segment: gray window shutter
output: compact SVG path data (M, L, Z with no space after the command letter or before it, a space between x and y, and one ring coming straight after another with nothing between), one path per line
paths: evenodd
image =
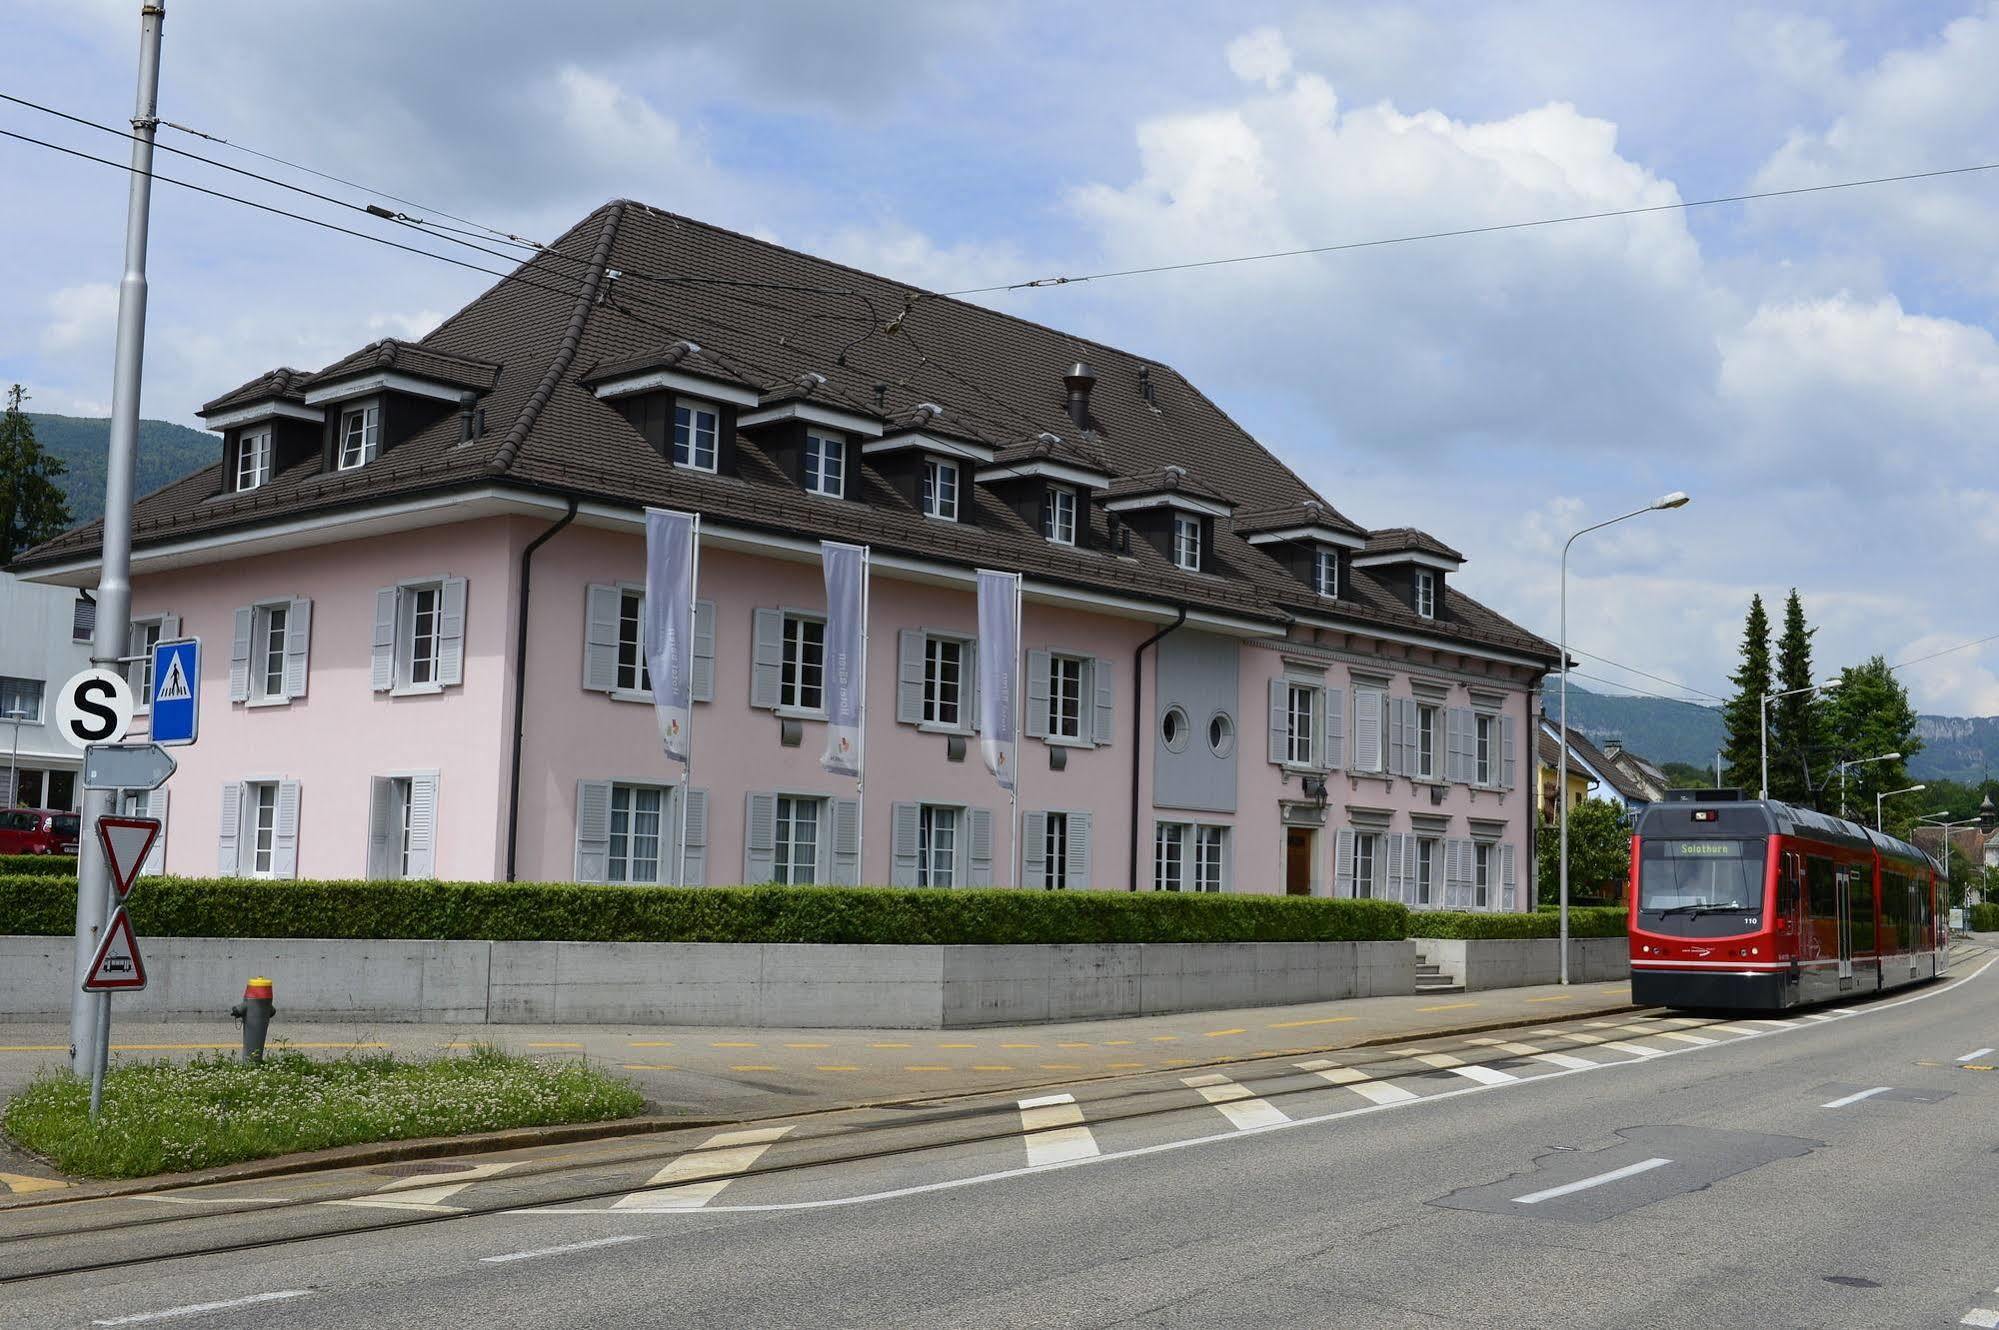
M694 607L691 688L691 698L695 701L714 701L715 643L715 603L711 601L698 601Z
M616 688L619 635L623 591L615 585L593 584L586 588L586 630L583 657L583 688L588 691L611 692Z
M411 776L409 790L409 865L406 877L413 879L430 879L436 876L434 864L438 782L438 773L426 773Z
M398 597L398 587L381 588L376 592L372 642L371 687L376 693L393 689Z
M389 777L376 776L370 778L368 840L366 874L367 880L385 880L397 875L390 859L391 829L396 820L394 781Z
M1338 830L1336 839L1335 862L1335 896L1350 899L1355 893L1355 884L1353 870L1354 832L1350 827Z
M276 800L272 873L273 878L289 879L297 876L300 795L300 782L287 780L279 782Z
M577 784L576 819L575 881L587 883L602 883L608 881L609 828L612 785L609 781L579 780Z
M1455 908L1468 908L1472 905L1474 865L1473 858L1473 842L1469 840L1456 840L1457 882Z
M1393 698L1389 700L1390 714L1390 735L1389 774L1406 776L1414 774L1414 702L1410 699Z
M1445 777L1448 783L1464 783L1462 727L1462 712L1455 708L1445 710Z
M160 641L172 641L181 639L181 618L176 614L162 615Z
M977 887L993 886L993 816L991 810L983 808L971 808L966 811L966 834L963 842L965 849L966 871L961 879L967 885Z
M254 607L237 607L234 617L229 676L229 697L231 701L246 701L249 696L249 676L251 643L255 614Z
M223 784L221 797L217 871L219 876L231 877L239 874L238 845L242 820L243 786L238 781Z
M898 668L895 719L898 724L921 724L923 717L926 635L922 630L902 629L898 635Z
M17 769L0 771L0 808L9 808L14 806L16 802L16 790L15 783L17 776Z
M709 814L709 792L705 789L688 789L683 787L682 830L684 849L684 885L693 886L706 885Z
M286 699L302 698L307 694L312 603L310 599L296 598L290 601L288 612L283 679Z
M1321 691L1321 755L1317 765L1328 770L1340 770L1344 741L1343 730L1345 711L1345 689L1328 688Z
M1370 689L1356 689L1354 696L1355 720L1353 742L1353 769L1360 772L1377 773L1382 770L1383 708L1384 694Z
M746 816L744 842L744 868L743 883L751 885L772 882L774 874L775 808L777 796L773 793L752 791L746 795Z
M1515 851L1515 847L1509 843L1499 847L1502 893L1499 903L1499 908L1508 912L1518 910Z
M753 616L753 655L749 705L756 708L777 709L781 700L781 672L783 648L783 613L778 609L757 608Z
M1094 719L1092 736L1095 746L1108 746L1113 743L1115 731L1115 663L1107 658L1094 658L1090 671L1090 678L1094 696Z
M1040 649L1032 649L1027 654L1025 689L1025 713L1021 720L1022 735L1029 738L1047 738L1049 731L1049 715L1051 696L1051 652Z
M1387 895L1389 899L1404 900L1403 883L1404 866L1402 836L1398 834L1388 834L1383 837L1386 846L1387 868Z
M1091 865L1093 814L1087 811L1072 811L1067 814L1068 849L1065 887L1072 889L1089 889L1093 882Z
M161 826L141 868L141 876L156 876L164 873L164 862L167 834L169 791L163 787L148 792L145 802L145 816L157 820Z
M1047 814L1043 812L1026 812L1021 815L1021 885L1036 888L1043 887L1047 864L1046 849Z
M438 652L438 682L445 686L462 684L465 616L467 596L466 579L459 577L446 577L441 586Z
M920 805L913 803L894 803L892 807L892 864L890 886L913 887L917 885L918 846L920 831Z
M1369 896L1380 898L1385 894L1385 880L1389 850L1385 843L1391 839L1387 834L1376 833L1377 851L1373 857L1370 866Z
M1289 729L1288 702L1288 680L1281 675L1269 682L1269 738L1268 761L1281 764L1286 760Z
M1507 790L1515 788L1517 780L1516 723L1512 717L1504 717L1499 719L1502 733L1501 743L1503 754L1500 787Z
M856 886L860 883L859 851L860 847L860 807L857 800L836 798L827 801L831 824L830 839L832 850L832 885Z

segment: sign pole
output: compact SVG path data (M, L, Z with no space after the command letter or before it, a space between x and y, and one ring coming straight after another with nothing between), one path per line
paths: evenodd
M152 0L141 5L141 41L133 129L124 272L120 281L100 567L92 663L114 669L127 652L131 609L130 567L132 506L147 296L146 260L164 2ZM75 970L71 1001L71 1072L101 1068L108 1057L108 998L96 1001L80 987L107 917L111 887L105 860L95 834L95 822L115 807L115 793L87 790L83 798L75 940Z

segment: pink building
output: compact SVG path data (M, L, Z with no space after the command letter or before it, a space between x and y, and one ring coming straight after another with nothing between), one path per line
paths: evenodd
M178 874L673 882L684 822L688 880L1009 885L1017 858L1009 803L980 763L973 723L974 569L1015 569L1025 576L1019 871L1021 885L1379 896L1470 909L1521 906L1531 870L1533 696L1556 652L1456 588L1462 555L1421 531L1363 529L1318 495L1168 366L627 201L605 206L419 343L380 341L315 374L279 368L210 402L202 414L221 437L218 464L137 504L134 641L194 634L206 643L202 733L167 790L165 870ZM647 504L703 514L692 779L662 757L637 647ZM822 772L821 538L873 549L866 788ZM98 533L86 526L28 553L19 570L43 583L93 585Z

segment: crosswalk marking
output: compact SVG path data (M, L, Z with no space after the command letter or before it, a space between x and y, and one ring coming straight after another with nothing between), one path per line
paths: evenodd
M1435 1053L1420 1049L1401 1050L1403 1056L1432 1067L1446 1070L1455 1069L1463 1065L1462 1060L1449 1054Z
M1586 1059L1568 1054L1550 1052L1531 1055L1537 1060L1570 1070L1579 1070L1601 1065Z
M1961 1318L1960 1325L1979 1327L1983 1330L1994 1330L1999 1327L1999 1311L1982 1308L1974 1308Z
M703 1206L721 1192L738 1175L748 1170L777 1140L793 1129L790 1125L718 1133L696 1150L672 1160L649 1180L648 1188L626 1196L613 1204L613 1209L646 1211L694 1209Z
M1490 1067L1479 1065L1463 1065L1446 1069L1455 1074L1488 1085L1511 1083L1520 1079L1516 1075Z
M458 1212L463 1208L444 1204L449 1198L474 1183L529 1161L516 1160L507 1162L476 1164L446 1174L443 1182L438 1174L426 1174L394 1179L369 1196L328 1201L322 1204L367 1208L381 1208L443 1212Z
M1391 1084L1375 1081L1350 1084L1347 1088L1377 1104L1392 1104L1419 1098L1413 1092Z
M1658 1049L1623 1041L1615 1041L1607 1040L1602 1042L1603 1047L1647 1058L1664 1055L1665 1050Z
M1754 1028L1749 1023L1735 1022L1719 1023L1709 1028L1736 1034L1746 1035L1763 1033L1762 1031Z
M1240 1131L1291 1121L1289 1115L1253 1094L1249 1089L1218 1073L1182 1078L1183 1083L1196 1091L1223 1114Z
M1669 1039L1695 1045L1711 1045L1721 1041L1709 1036L1700 1035L1679 1031L1656 1031L1651 1037Z
M1063 1093L1018 1100L1029 1165L1044 1165L1098 1155L1100 1150L1072 1094Z
M1373 1079L1368 1073L1325 1060L1317 1060L1293 1064L1300 1069L1309 1071L1334 1084L1345 1085Z
M1568 1039L1572 1041L1586 1045L1600 1045L1610 1041L1605 1037L1574 1031L1547 1030L1538 1032Z
M1488 1037L1469 1039L1468 1043L1492 1048L1496 1050L1519 1056L1539 1055L1542 1051L1538 1046L1512 1041L1506 1041Z
M1776 1028L1789 1028L1795 1023L1789 1020L1764 1018L1749 1018L1743 1023Z
M1293 1064L1301 1069L1309 1071L1334 1084L1343 1086L1376 1104L1390 1104L1404 1102L1418 1098L1413 1092L1391 1084L1374 1080L1368 1073L1325 1060L1316 1060Z

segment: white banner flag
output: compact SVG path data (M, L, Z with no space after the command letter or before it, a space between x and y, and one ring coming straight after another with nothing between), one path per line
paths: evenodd
M693 648L692 610L697 574L698 515L648 508L645 619L643 627L643 649L655 702L655 709L666 756L687 764L690 758Z
M827 717L827 744L820 763L826 772L859 778L862 774L862 734L865 723L865 669L867 585L869 553L866 547L822 540L821 544L826 596L826 620L824 628L824 701Z
M1002 789L1014 790L1017 750L1016 679L1019 656L1020 579L1018 574L980 570L977 575L979 725L983 759Z

